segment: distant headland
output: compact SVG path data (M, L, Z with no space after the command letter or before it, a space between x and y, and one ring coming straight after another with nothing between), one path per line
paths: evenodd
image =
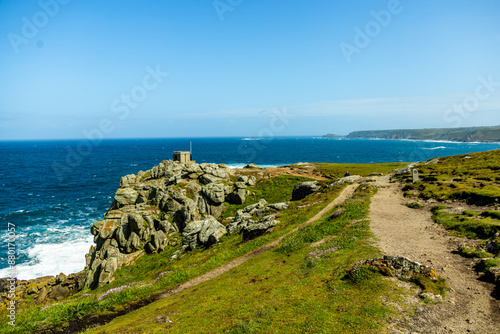
M487 127L474 127L452 128L418 129L379 130L359 131L350 132L347 136L341 136L333 134L324 135L323 138L346 138L369 139L388 139L399 140L403 139L412 140L436 140L460 142L500 142L500 126L491 126Z

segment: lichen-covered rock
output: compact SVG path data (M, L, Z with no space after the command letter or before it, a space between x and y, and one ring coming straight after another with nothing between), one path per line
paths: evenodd
M295 185L292 194L292 200L300 200L304 198L317 191L320 187L319 183L316 181L306 181L304 182L300 182Z
M255 211L268 205L267 201L264 199L260 199L257 203L247 206L243 209L243 212L251 215L255 213Z
M249 220L247 224L242 227L243 238L249 240L247 239L252 239L261 235L262 235L270 230L280 222L275 219L275 215L270 215L260 219L256 221Z
M224 203L225 197L224 185L222 184L216 183L212 183L203 187L203 191L206 196L214 203L216 204L220 204Z
M395 176L401 176L410 173L414 168L414 167L418 165L418 163L412 163L407 166L396 171Z
M128 215L128 222L131 230L134 232L139 234L142 230L148 227L148 224L140 214L137 213L133 213Z
M209 216L203 222L198 238L200 243L206 246L209 246L218 242L222 236L226 234L227 232L226 228L221 224L213 217Z
M353 176L349 176L343 177L334 182L328 185L330 186L330 187L341 184L354 182L360 179L362 177L359 175L351 175Z
M200 183L204 185L205 185L216 182L222 179L219 179L221 178L215 176L211 174L204 174L199 177L199 179Z
M381 258L373 259L365 261L364 265L378 269L379 271L388 276L393 276L405 280L410 281L415 274L423 275L433 281L437 281L438 278L434 268L420 264L420 263L412 261L406 257L396 256L384 256Z
M228 224L227 224L226 228L229 234L232 235L239 234L242 230L248 223L251 219L252 217L249 213L244 213L243 210L238 210L235 217L234 217L233 221Z
M190 249L194 249L199 245L198 240L198 236L201 230L204 221L193 221L186 225L182 234L183 239L182 243L184 244L182 245L187 245Z
M131 188L121 188L116 191L115 198L114 198L119 205L119 206L134 205L138 197L139 193L135 190Z
M244 189L238 189L234 191L226 196L226 201L231 204L233 204L240 205L245 203L246 197L246 190Z
M151 241L146 244L145 248L148 253L160 252L163 251L168 241L167 237L164 232L160 230L161 231L157 231L151 235Z

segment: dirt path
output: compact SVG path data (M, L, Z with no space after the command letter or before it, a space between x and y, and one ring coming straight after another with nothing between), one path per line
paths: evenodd
M390 333L500 333L500 301L492 297L493 285L479 281L477 275L471 267L472 262L453 253L457 248L460 239L446 235L446 231L432 221L430 211L423 209L417 210L408 208L402 204L406 202L398 184L389 183L389 176L379 178L376 184L379 189L377 194L373 197L370 209L370 218L372 230L378 240L377 245L385 254L404 256L420 263L434 267L438 275L445 278L451 288L442 304L428 305L417 303L415 317L407 316L390 326Z
M274 241L257 249L242 257L236 259L224 265L202 275L182 284L175 288L161 295L160 299L168 297L207 281L208 281L232 269L257 256L278 246L282 239L301 228L310 224L319 219L336 205L343 202L353 194L358 185L348 185L338 196L317 214L307 221L281 237Z

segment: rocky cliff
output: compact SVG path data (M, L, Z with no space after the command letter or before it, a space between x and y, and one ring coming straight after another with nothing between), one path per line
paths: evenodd
M166 248L182 243L181 249L174 253L173 259L184 252L202 245L209 246L219 241L221 237L227 233L242 233L246 239L263 233L279 223L275 218L275 213L287 207L287 203L277 203L268 205L265 200L239 211L227 227L221 224L217 219L225 209L225 202L232 204L244 204L250 188L256 184L255 176L236 175L233 170L224 165L188 163L182 163L169 160L161 163L148 171L122 177L111 207L104 215L104 219L94 223L91 228L95 244L86 256L86 276L83 284L83 288L95 288L112 281L114 272L123 266L129 265L145 253L160 252Z

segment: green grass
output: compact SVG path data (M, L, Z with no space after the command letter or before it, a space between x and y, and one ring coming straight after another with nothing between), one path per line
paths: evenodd
M432 208L434 222L442 225L447 229L454 232L455 234L469 238L476 238L485 239L494 237L496 233L500 231L500 219L493 218L489 215L485 217L481 215L481 211L468 210L462 213L450 213L446 211L447 206L436 206Z
M407 183L404 190L419 196L424 199L436 199L440 201L451 200L465 201L469 204L480 205L494 205L500 203L500 150L483 152L440 158L438 163L434 164L423 164L416 167L420 173L420 181L417 185L409 184L413 181L408 173L400 178Z
M344 278L346 271L357 261L379 255L378 250L372 247L368 240L371 236L366 218L370 197L375 191L368 187L359 189L355 196L358 201L348 201L344 206L344 213L330 220L335 208L318 221L286 238L287 244L306 236L312 236L308 241L292 247L280 247L274 251L269 251L212 280L144 307L117 319L104 326L93 329L88 333L162 333L166 331L173 333L376 333L383 331L387 318L393 311L383 304L381 297L396 300L401 292L395 288L393 282L385 279L380 275L370 275L361 282L354 283ZM311 242L327 238L325 242L317 248L311 248ZM314 251L323 254L310 266L311 255ZM326 251L336 247L336 251Z
M381 173L385 175L392 170L401 168L406 166L408 163L396 162L394 163L363 164L354 164L332 163L315 163L318 170L326 177L333 179L337 179L343 177L346 171L350 171L350 175L359 175L363 177L368 176L373 173Z
M427 277L422 275L418 274L417 275L413 275L411 280L416 284L422 288L422 293L432 293L436 295L440 295L443 297L445 297L449 287L445 280L439 276L437 281L433 281Z
M468 247L462 246L460 246L458 251L461 256L468 258L489 258L493 257L493 254L483 251L485 250L477 249L473 249Z
M304 181L311 181L311 179L297 176L280 175L269 179L261 180L253 187L247 187L253 193L246 197L245 203L241 205L232 205L226 202L226 208L221 217L223 218L230 217L234 217L237 211L249 205L256 203L261 199L264 198L269 204L290 201L292 197L293 188L295 184Z
M417 202L410 202L412 203L407 203L406 206L413 209L419 209L423 207L422 205Z

